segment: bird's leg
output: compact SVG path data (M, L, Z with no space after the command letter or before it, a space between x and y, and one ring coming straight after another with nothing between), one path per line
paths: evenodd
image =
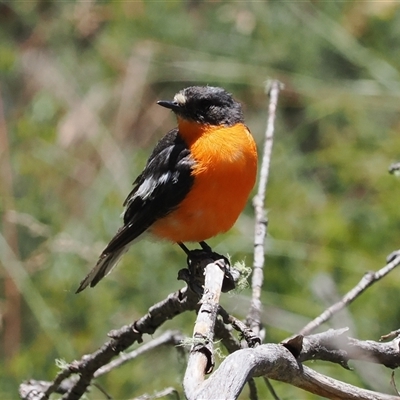
M187 246L181 242L177 242L177 243L185 253L187 257L188 268L194 263L198 262L203 259L209 258L215 261L219 259L224 259L226 265L230 266L229 260L224 256L217 253L213 252L212 248L204 241L200 241L202 242L198 242L202 249L189 250Z
M205 241L203 241L199 242L199 243L201 247L205 252L209 252L212 253L212 249L211 248Z
M191 252L182 242L177 242L177 243L186 254L189 258L190 255L190 251Z

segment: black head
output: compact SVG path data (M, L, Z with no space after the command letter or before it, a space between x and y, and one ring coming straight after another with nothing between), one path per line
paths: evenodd
M182 90L175 95L173 101L158 101L158 104L172 110L181 118L212 125L224 125L231 126L237 123L243 122L243 115L240 103L236 102L231 95L223 89L218 87L203 86L192 86Z

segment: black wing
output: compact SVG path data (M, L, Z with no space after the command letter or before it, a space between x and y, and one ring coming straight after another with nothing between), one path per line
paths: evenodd
M136 238L152 225L156 220L168 214L177 207L187 194L193 185L192 168L195 163L186 144L178 134L178 130L175 128L162 138L158 143L149 158L143 171L134 182L134 188L125 200L124 226L122 227L104 250L103 255L120 249Z

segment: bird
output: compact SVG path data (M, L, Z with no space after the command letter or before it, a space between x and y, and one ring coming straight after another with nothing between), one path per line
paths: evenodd
M124 202L123 224L101 254L96 265L81 282L76 292L80 292L89 286L93 287L110 272L133 242L146 232L156 238L176 243L188 254L185 242L198 242L204 250L212 250L205 241L221 233L228 231L234 224L245 206L256 180L257 170L257 150L255 140L245 124L241 104L228 92L222 88L211 86L190 86L180 91L170 100L160 100L156 104L173 111L177 120L177 127L169 131L156 145L147 161L143 170L133 183L133 188Z

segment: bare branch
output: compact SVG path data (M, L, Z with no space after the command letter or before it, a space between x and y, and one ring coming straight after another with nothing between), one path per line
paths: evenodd
M119 355L119 357L107 364L97 370L94 375L95 378L105 374L129 361L130 361L145 353L155 349L163 345L173 345L175 346L180 345L184 338L182 334L178 331L168 330L158 337L141 346L141 347L132 351L128 353L123 353Z
M163 398L167 396L169 396L174 395L177 400L180 398L179 394L176 389L172 387L168 387L161 391L151 394L153 395L148 394L144 394L140 396L133 399L134 400L149 400Z
M305 336L327 321L335 314L351 303L369 287L384 277L400 264L400 253L394 252L392 257L388 256L388 263L382 268L376 272L367 272L362 278L356 286L343 296L343 298L338 302L334 304L300 330L299 334Z
M390 333L381 336L380 341L392 339L400 336L400 329L397 329L397 330L389 332Z
M53 382L44 381L38 380L32 380L32 379L22 383L19 388L19 394L21 399L28 400L42 400L47 398L45 394L48 389L55 383ZM62 380L60 384L52 392L60 394L63 394L70 390L77 380L75 376Z
M266 215L264 207L266 187L268 180L269 170L273 143L274 125L278 100L279 92L281 88L281 83L273 79L267 86L270 95L269 110L269 114L265 136L264 148L257 194L253 200L253 204L255 211L255 227L254 250L254 256L252 282L252 302L246 320L248 325L258 337L260 333L261 317L261 303L260 299L263 280L264 257L265 251L264 247L268 221Z
M265 375L264 377L264 381L271 395L274 400L280 400L280 399L270 381Z
M265 344L252 349L242 349L228 356L210 378L199 387L196 398L222 398L237 399L245 383L252 377L265 376L269 378L288 383L312 393L329 399L364 400L398 400L397 396L384 394L362 389L325 376L299 363L283 345Z
M235 351L241 349L240 344L232 334L232 327L229 325L225 325L223 321L219 318L217 318L215 326L215 334L216 338L220 339L222 343L229 353L233 353Z
M391 378L391 382L390 382L398 396L400 396L400 393L397 387L394 377L394 371L392 371Z
M244 323L235 317L228 314L220 305L219 310L219 314L222 316L224 323L229 324L233 327L232 328L239 332L247 343L248 347L254 347L257 345L261 344L261 340L259 336L255 335L255 333Z
M392 341L383 343L370 340L363 341L346 336L347 328L340 329L329 329L328 331L303 337L304 336L298 335L281 343L293 353L299 361L303 362L309 360L322 360L337 363L348 369L348 361L353 360L366 361L372 363L381 364L392 369L400 367L400 338L396 337ZM298 348L293 350L296 346Z
M248 380L249 392L249 400L258 400L258 395L257 388L255 382L256 381L252 378Z
M188 399L198 399L196 392L198 388L204 380L205 374L211 372L214 366L213 347L214 331L214 327L219 307L219 300L223 283L225 271L225 264L223 259L209 264L205 267L205 275L204 292L201 301L201 305L194 329L193 336L194 342L191 349L183 384L186 395Z

